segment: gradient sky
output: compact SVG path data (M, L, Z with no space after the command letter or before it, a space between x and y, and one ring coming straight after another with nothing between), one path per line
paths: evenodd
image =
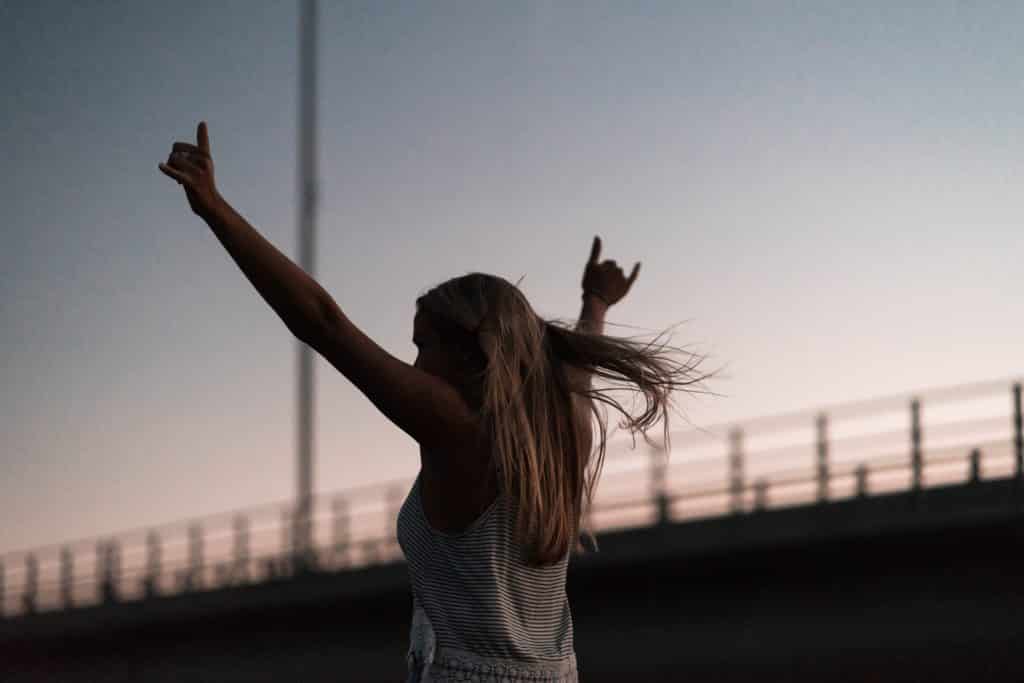
M681 400L690 420L702 425L923 388L1020 375L1024 361L1022 249L1024 242L1024 55L1019 48L1024 6L1018 3L714 3L320 3L319 205L317 278L352 319L385 348L411 363L414 297L448 277L479 270L516 280L540 314L561 319L579 315L581 269L595 233L604 238L604 258L644 265L635 288L608 320L654 332L684 320L672 342L709 354L708 368L728 364L727 375L709 387L727 396ZM296 341L188 205L180 188L156 169L176 140L193 141L198 120L208 122L219 190L269 241L296 258L297 2L48 2L0 2L1 132L7 166L0 196L6 215L0 237L0 552L289 498L295 487ZM316 490L327 491L416 473L418 448L324 360L316 360Z

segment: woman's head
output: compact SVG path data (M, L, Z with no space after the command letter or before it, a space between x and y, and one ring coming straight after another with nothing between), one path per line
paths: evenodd
M508 336L513 328L520 341L526 341L539 323L525 298L516 286L499 277L480 273L472 273L443 282L417 299L414 323L414 337L419 352L416 362L417 366L444 378L459 388L475 410L480 410L488 356L485 346L492 349L498 336L502 334L498 321L505 325L504 335Z
M445 281L417 299L413 334L419 350L415 365L454 384L475 412L486 435L500 489L517 505L516 531L532 564L546 564L562 559L571 548L581 549L578 541L585 508L589 508L604 459L607 425L594 400L616 408L627 418L621 425L633 432L644 432L662 417L667 442L670 392L705 379L694 372L701 359L687 354L689 363L675 364L658 349L626 339L579 332L537 315L518 287L502 278L482 273L472 273ZM590 388L589 375L611 380L643 393L648 406L636 419L606 392ZM600 438L596 458L591 457L593 439L590 415L596 416Z
M468 400L467 390L474 385L473 372L482 370L482 354L476 341L475 335L464 331L440 317L421 309L415 314L413 341L418 351L414 366L444 379L458 388Z

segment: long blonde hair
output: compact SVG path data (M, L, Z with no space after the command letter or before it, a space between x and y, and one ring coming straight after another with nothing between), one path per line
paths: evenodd
M672 391L700 383L712 374L700 375L695 370L704 358L685 351L686 361L676 363L665 350L673 347L639 343L630 339L576 331L559 321L539 318L517 286L498 276L471 272L438 285L417 299L416 307L438 324L441 341L462 352L470 383L461 388L488 437L499 489L517 503L515 531L530 565L541 566L561 560L572 549L583 551L579 536L604 462L608 424L594 401L613 407L625 417L620 426L647 439L646 431L663 417L665 453L669 450L669 408ZM634 418L608 392L617 388L637 389L645 399L645 409ZM584 372L626 386L595 390L586 382L573 381ZM600 439L595 458L589 422L579 412L587 405L599 424ZM588 527L585 531L597 548L593 533Z

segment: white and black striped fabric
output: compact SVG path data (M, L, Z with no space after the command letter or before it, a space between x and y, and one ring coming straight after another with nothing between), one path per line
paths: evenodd
M397 536L409 567L413 596L413 611L421 610L427 617L439 650L448 648L478 655L541 664L574 659L573 624L565 586L569 552L560 562L540 568L530 567L524 563L524 549L513 541L514 504L505 494L499 495L489 508L464 531L446 534L431 527L424 514L420 494L420 479L418 475L400 510L397 522Z

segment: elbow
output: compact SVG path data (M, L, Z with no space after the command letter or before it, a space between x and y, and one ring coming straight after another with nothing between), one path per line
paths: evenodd
M316 347L316 343L330 337L331 333L341 325L344 319L344 315L331 297L325 293L316 297L314 303L307 307L304 315L297 316L297 321L289 327L292 332L299 340Z

